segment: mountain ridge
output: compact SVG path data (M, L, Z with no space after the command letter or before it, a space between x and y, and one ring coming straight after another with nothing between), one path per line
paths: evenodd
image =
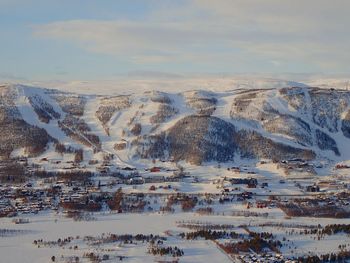
M175 162L184 161L199 165L209 162L233 162L237 159L271 159L278 160L296 158L311 160L345 161L350 159L349 119L350 113L350 91L339 89L329 89L305 86L256 89L234 89L230 91L192 90L180 92L148 91L126 95L89 95L21 85L1 85L0 107L1 113L0 123L7 136L2 137L2 145L14 145L7 150L1 149L1 158L27 157L32 163L40 165L40 160L47 157L62 162L73 161L77 152L83 151L83 158L79 165L88 169L95 170L94 162L106 162L116 167L128 165L135 166L144 159L151 161L155 159ZM52 165L46 164L42 167L49 169L62 169L63 165ZM5 127L11 122L11 129ZM17 140L27 135L21 142Z

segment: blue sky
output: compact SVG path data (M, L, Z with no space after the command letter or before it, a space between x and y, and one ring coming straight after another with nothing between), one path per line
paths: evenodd
M0 0L0 78L9 78L39 80L107 79L132 72L166 72L180 74L208 74L267 73L271 74L290 73L310 73L347 74L350 69L350 28L349 1L343 0L328 1L324 0L283 0L147 0L69 0Z

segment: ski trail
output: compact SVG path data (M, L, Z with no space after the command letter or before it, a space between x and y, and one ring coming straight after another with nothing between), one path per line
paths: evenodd
M97 97L89 97L85 106L84 115L80 118L85 121L90 128L91 130L90 132L96 135L100 138L101 144L101 151L108 154L112 154L117 157L117 164L124 165L128 165L129 167L129 164L125 161L118 155L114 149L114 146L116 142L116 138L114 137L112 133L108 136L105 131L101 123L97 118L95 114L98 109L99 105L99 101Z
M68 137L62 130L58 128L58 120L53 118L49 123L45 123L40 121L36 113L30 103L28 97L35 94L26 94L23 87L17 87L17 92L16 105L24 121L32 125L45 129L51 137L55 138L62 143L67 144L74 146L79 145L75 141ZM52 118L51 114L47 113L51 116ZM40 95L42 94L37 94Z

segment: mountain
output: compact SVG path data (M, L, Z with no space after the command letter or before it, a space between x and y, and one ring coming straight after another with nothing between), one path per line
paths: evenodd
M185 90L176 92L154 91L132 91L118 95L107 95L79 94L58 90L19 85L0 85L0 123L2 133L0 139L0 159L5 160L21 157L27 157L29 163L49 170L64 169L74 164L78 167L94 171L103 164L108 164L111 168L119 166L134 166L154 159L173 162L184 161L197 165L202 165L212 162L220 163L247 160L258 161L262 159L269 159L278 161L295 158L312 161L325 160L336 162L350 160L350 91L340 89L311 87L302 84L283 82L274 83L269 86L234 85L228 89Z

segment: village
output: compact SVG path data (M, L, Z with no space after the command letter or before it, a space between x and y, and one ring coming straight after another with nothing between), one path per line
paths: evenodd
M241 224L230 228L226 225L219 227L210 223L205 228L196 226L196 231L210 231L197 233L195 239L208 239L233 262L319 262L313 260L325 258L327 253L306 254L300 253L295 257L292 252L298 250L297 242L288 241L287 237L275 233L284 229L294 229L292 236L300 236L296 226L287 226L286 222L304 218L326 220L327 225L312 224L308 227L318 227L317 234L333 220L347 220L350 216L350 186L344 174L349 167L339 164L334 167L334 176L315 176L317 167L302 160L289 160L276 163L263 161L256 167L215 165L208 171L177 165L172 167L156 165L141 169L123 167L113 171L102 169L95 173L79 170L48 172L30 167L28 179L24 180L15 168L2 169L8 173L1 176L0 193L0 216L9 220L14 225L30 226L37 216L51 215L55 218L66 218L75 222L98 222L102 215L111 217L153 215L189 215L209 218L232 218L233 222L240 220L257 221L261 225L276 219L284 222L279 226L270 227L271 236L255 236L263 230L254 225ZM326 256L339 259L350 257L346 247L350 240L339 238L341 248ZM99 252L92 255L85 254L84 258L101 262L116 259L116 254ZM181 234L178 230L167 236L169 240L184 239L190 233ZM272 167L284 175L268 176L265 167ZM179 260L186 249L169 257ZM74 262L72 256L62 258L63 262ZM174 252L170 249L162 252L163 257ZM181 229L194 230L186 224L182 223ZM118 254L118 260L128 260L127 256ZM17 166L26 160L18 160ZM148 248L152 253L158 250ZM22 166L21 171L25 171L26 167ZM59 260L56 255L53 262Z
M19 171L12 168L2 169L2 175L0 212L0 216L14 216L18 214L37 213L44 210L63 211L67 210L100 211L107 208L114 195L119 191L123 193L123 203L120 208L120 212L132 212L135 208L137 212L146 211L159 211L159 209L170 209L169 200L179 202L185 199L194 200L195 206L209 206L216 202L222 205L229 203L244 205L246 210L254 207L262 209L267 208L280 208L289 216L295 215L293 210L299 210L300 216L317 216L316 211L320 212L322 207L331 215L342 217L348 217L348 207L350 203L350 184L340 176L317 177L313 166L302 160L279 161L275 166L280 170L287 171L284 176L273 178L259 175L257 169L246 167L229 167L225 168L218 166L215 171L216 175L202 176L194 171L188 171L180 165L174 168L154 166L140 170L133 168L125 167L113 172L102 170L95 173L80 170L49 172L38 170L29 169L25 172L26 167ZM338 163L334 168L343 170L350 168ZM26 160L18 160L13 166L22 164ZM308 207L307 213L300 212L303 206ZM26 180L20 172L26 173L30 175ZM315 213L313 214L309 207L314 207ZM267 165L264 160L261 165ZM198 191L191 190L196 187ZM305 176L305 172L310 174Z

